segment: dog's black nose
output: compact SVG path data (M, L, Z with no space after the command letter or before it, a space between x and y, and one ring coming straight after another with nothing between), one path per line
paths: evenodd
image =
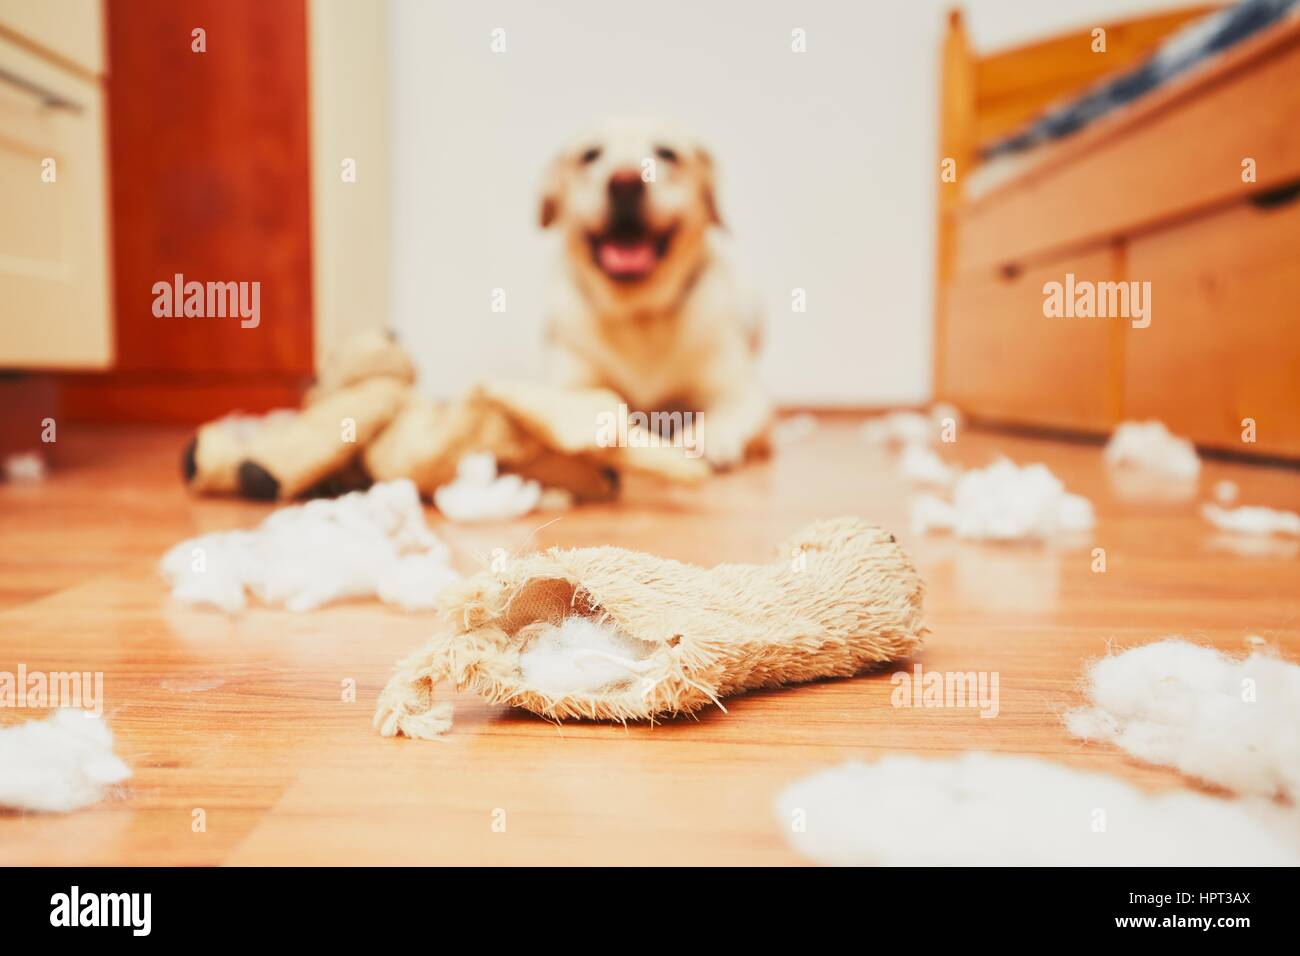
M623 210L632 211L638 207L645 193L645 184L639 172L635 171L620 171L613 174L610 178L608 186L608 193L611 206L616 210Z

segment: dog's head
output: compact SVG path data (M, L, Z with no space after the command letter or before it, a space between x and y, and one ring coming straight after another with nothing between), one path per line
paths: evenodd
M626 119L609 121L574 141L551 162L543 191L540 215L541 226L563 229L566 249L584 287L605 314L614 314L671 308L695 270L705 250L705 234L711 225L721 224L714 197L713 163L706 150L665 123L650 120Z

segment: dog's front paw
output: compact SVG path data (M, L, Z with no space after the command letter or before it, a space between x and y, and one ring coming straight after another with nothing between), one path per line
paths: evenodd
M735 435L728 435L724 433L711 435L705 443L704 457L715 470L726 470L737 466L742 463L745 456L746 444L742 437Z

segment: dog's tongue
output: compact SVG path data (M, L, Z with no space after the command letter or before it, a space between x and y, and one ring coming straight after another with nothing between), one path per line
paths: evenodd
M649 238L626 243L607 241L600 243L598 254L601 267L610 274L629 276L646 274L654 267L656 257L653 243Z

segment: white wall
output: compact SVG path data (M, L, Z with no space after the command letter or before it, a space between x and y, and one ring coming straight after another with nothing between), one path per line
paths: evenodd
M938 0L776 2L772 0L591 0L464 2L453 0L392 0L390 21L392 306L395 326L420 363L425 389L450 395L482 376L540 374L541 284L553 247L536 223L536 193L542 167L562 141L600 115L629 112L668 115L696 131L716 156L721 176L720 199L735 259L767 301L766 379L778 400L789 403L868 405L921 401L929 395L937 56L947 4ZM979 48L998 48L1100 20L1179 4L1158 0L972 0L964 5L972 37ZM790 312L792 288L807 290L808 312ZM790 52L793 28L807 31L807 53ZM507 312L490 311L491 290L506 289ZM505 29L507 52L491 53L491 32Z

